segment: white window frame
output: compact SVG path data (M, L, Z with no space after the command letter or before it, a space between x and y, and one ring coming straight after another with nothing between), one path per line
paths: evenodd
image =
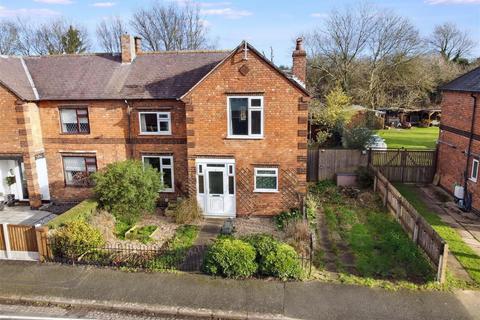
M257 167L259 168L254 168L254 192L262 192L267 193L278 192L279 185L278 180L278 168L264 167ZM269 177L275 177L276 179L276 189L268 189L260 188L262 189L257 188L257 178L258 176ZM258 171L260 170L270 170L275 171L275 174L259 174Z
M171 135L172 133L171 116L171 112L166 112L146 111L141 111L143 112L139 112L139 131L141 135ZM142 115L146 115L144 114L156 114L157 118L157 123L158 131L154 132L146 132L142 131ZM168 124L168 131L161 131L160 128L160 123L163 122L167 122ZM167 115L167 118L160 118L160 115Z
M264 136L264 96L241 96L234 95L236 96L227 96L227 126L228 130L227 134L227 138L240 139L262 139ZM244 98L248 99L248 135L234 135L232 132L231 114L231 110L230 99L234 98ZM260 111L261 115L261 134L252 134L251 131L252 130L251 125L252 124L251 119L252 119L251 115L252 111ZM261 106L259 107L255 106L251 106L251 100L260 98L261 102Z
M165 188L161 191L163 192L170 193L175 192L175 184L174 167L174 163L173 156L153 155L146 155L142 156L142 164L145 166L144 158L158 158L160 163L160 171L162 174L162 185L163 183L163 170L166 169L171 169L172 175L172 188ZM163 165L162 160L163 159L170 159L170 165Z
M471 174L470 180L474 182L477 182L478 178L478 176L480 169L480 161L477 159L473 159L472 163ZM475 165L476 163L477 172L476 170L476 175L474 175L474 171Z

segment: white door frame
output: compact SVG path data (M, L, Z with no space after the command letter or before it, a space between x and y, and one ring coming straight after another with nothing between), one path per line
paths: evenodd
M222 218L229 217L236 217L236 198L235 175L235 159L220 159L198 158L196 161L196 168L197 200L204 213L205 216ZM209 212L209 202L211 199L209 196L209 172L216 172L223 172L223 212ZM232 177L233 181L233 194L229 194L229 183ZM200 181L200 176L203 176L203 188L199 185ZM209 165L217 165L217 166L208 167ZM203 189L203 193L200 193L200 189ZM218 165L224 165L220 168Z

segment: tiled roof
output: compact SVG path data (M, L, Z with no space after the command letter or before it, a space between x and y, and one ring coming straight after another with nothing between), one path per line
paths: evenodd
M453 91L476 92L480 92L480 67L478 67L463 75L444 85L439 89L444 90Z
M30 81L29 81L27 72L22 62L22 59L18 57L14 57L0 56L0 84L6 87L10 90L15 94L20 97L27 100L36 100L36 97Z
M40 100L64 100L113 99L175 99L180 97L221 61L227 56L228 52L213 51L209 52L151 53L139 55L131 64L122 64L119 56L113 56L109 54L67 55L32 57L24 58L26 64L38 91Z

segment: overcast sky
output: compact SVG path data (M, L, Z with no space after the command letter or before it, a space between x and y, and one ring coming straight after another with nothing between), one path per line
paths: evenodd
M245 39L269 56L271 46L274 51L274 59L276 64L290 65L293 40L298 34L320 25L330 10L354 4L353 0L252 0L196 1L201 7L204 18L212 36L218 40L218 47L222 49L231 49ZM117 15L128 19L135 9L150 4L152 0L0 0L0 18L19 16L35 19L46 19L61 16L83 23L94 37L95 24L109 16ZM474 56L480 56L480 0L375 0L370 2L382 7L391 9L397 13L408 17L420 30L423 35L428 35L435 25L448 21L453 22L470 32L477 44ZM175 0L179 2L186 0Z

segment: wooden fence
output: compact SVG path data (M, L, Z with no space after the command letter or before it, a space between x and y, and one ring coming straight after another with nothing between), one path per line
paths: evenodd
M329 179L333 179L337 173L344 172L351 173L355 171L358 167L362 166L366 167L368 164L368 152L350 149L308 149L307 170L307 177L308 181L319 181Z
M429 259L437 268L437 280L441 283L445 282L448 254L448 245L445 241L417 211L400 193L377 168L370 166L374 173L374 190L379 193L383 201L384 205L402 226L414 243L420 247Z
M47 239L48 228L44 227L37 227L25 225L0 224L0 259L15 260L24 260L43 261L48 254Z
M307 180L311 182L319 181L327 179L334 179L336 174L342 172L350 173L362 166L366 167L370 164L379 169L390 181L395 182L429 183L433 181L436 168L436 150L430 150L422 151L401 149L389 150L371 150L365 151L346 149L309 149L307 163Z

